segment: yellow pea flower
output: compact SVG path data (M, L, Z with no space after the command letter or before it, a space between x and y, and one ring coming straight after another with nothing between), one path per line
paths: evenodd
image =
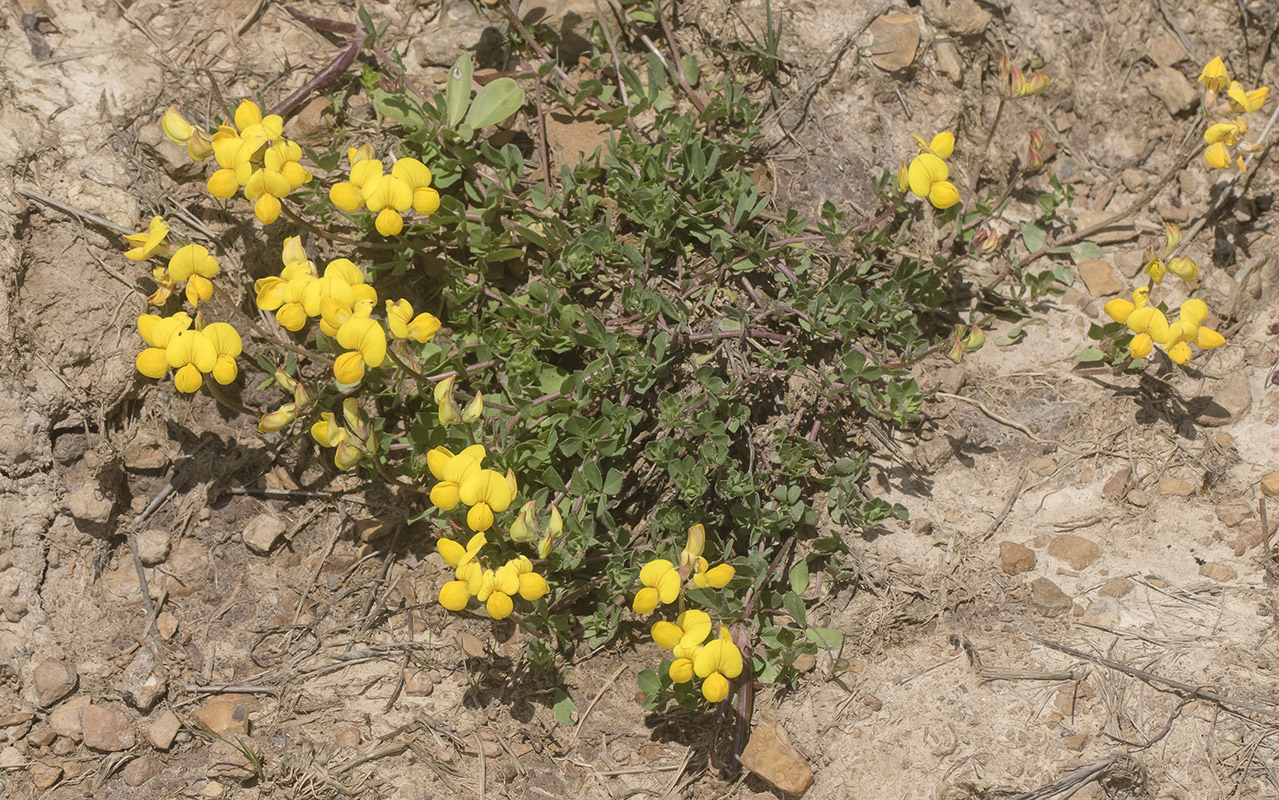
M666 621L658 621L651 627L651 634L655 642L665 649L673 651L680 647L687 650L701 645L710 634L713 628L712 620L706 612L694 609L690 609L679 615L674 623Z
M519 582L519 594L524 600L532 602L546 595L549 591L549 585L543 576L535 572L531 560L526 556L521 555L507 562L507 566L514 570Z
M299 409L296 403L287 403L264 415L259 419L258 428L261 432L277 432L287 427L296 419Z
M916 135L912 137L922 153L931 153L942 159L949 158L953 153L955 141L954 134L946 130L935 135L929 143L925 144L922 138Z
M469 507L467 518L468 526L475 531L486 531L493 525L495 514L506 510L514 498L513 474L509 472L506 476L494 470L486 469L479 469L468 474L461 482L458 489L460 502Z
M1120 298L1113 299L1105 304L1104 311L1116 322L1125 323L1135 309L1146 306L1150 290L1146 287L1141 287L1133 291L1131 301Z
M1215 57L1205 65L1198 80L1208 91L1219 93L1227 87L1229 80L1225 66L1220 57Z
M1210 144L1222 143L1232 147L1238 145L1242 140L1247 131L1247 123L1245 118L1241 116L1232 121L1219 122L1212 125L1205 131L1204 137L1205 143Z
M379 367L385 359L387 344L385 334L378 322L368 317L354 317L349 320L337 331L336 338L338 344L349 351L338 356L334 363L334 375L339 384L349 385L357 383L363 379L367 367Z
M1143 271L1150 276L1151 281L1156 285L1160 285L1167 271L1166 266L1163 260L1156 258L1152 258L1146 265Z
M693 660L694 674L703 679L702 692L706 700L713 703L719 702L726 698L730 687L729 681L740 676L744 665L742 655L732 640L728 630L721 625L721 636L702 647Z
M207 301L212 295L212 283L210 279L218 274L220 270L218 262L204 246L189 244L177 250L168 262L168 274L174 281L187 283L186 290L186 297L193 306L198 306L199 302Z
M323 333L330 336L336 336L339 329L349 320L362 317L366 318L371 315L373 303L367 299L358 301L351 307L342 301L333 297L326 297L320 303L320 327Z
M698 558L693 575L693 580L696 587L719 589L727 585L735 576L735 568L727 564L720 564L710 569L706 558Z
M488 613L495 621L509 617L513 610L512 596L518 593L520 589L519 577L515 569L508 564L502 566L495 570L486 570L482 575L480 588L476 596L481 602L485 602Z
M166 111L161 120L161 128L168 138L177 145L186 147L192 160L198 162L213 154L211 143L206 133L201 129L190 124L175 107L170 106Z
M210 343L216 355L216 360L210 372L219 384L225 385L234 381L238 373L235 358L242 353L242 339L233 326L222 322L215 322L206 326L201 332Z
M169 232L169 226L162 216L152 216L147 231L135 234L128 234L123 238L134 247L125 252L125 257L133 261L142 262L158 254L167 247L166 238Z
M437 447L428 452L427 457L428 468L438 482L431 490L430 497L432 504L444 511L449 511L456 507L460 501L460 485L472 474L479 471L485 455L484 445L475 444L455 455L445 447Z
M695 565L704 552L705 538L705 527L700 523L690 526L687 532L686 547L680 552L680 567Z
M552 503L550 513L550 519L543 537L539 542L537 548L539 558L544 559L548 557L554 542L561 535L563 528L563 520L561 515L556 506Z
M1268 95L1268 87L1261 87L1250 92L1245 91L1239 82L1231 81L1227 90L1227 96L1232 110L1238 113L1251 113L1261 109Z
M632 607L637 613L646 614L651 613L658 605L672 603L680 596L681 580L678 569L667 559L655 559L646 563L641 570L639 578L643 588L638 591L634 597Z
M1174 257L1167 262L1167 270L1189 284L1198 278L1198 270L1197 265L1193 260L1188 257Z
M165 349L165 355L168 366L176 371L174 375L175 386L180 392L189 393L197 391L203 384L203 374L211 373L218 362L218 354L212 342L201 331L184 330L174 335Z
M325 447L335 447L349 436L347 430L336 422L336 418L334 412L321 412L319 419L310 427L310 433L317 443Z
M958 203L958 192L955 186L947 180L949 171L945 162L939 156L927 151L914 158L909 165L907 177L911 192L922 198L927 198L937 209L945 209Z
M446 583L441 589L439 596L440 604L451 611L459 611L465 608L470 598L478 593L482 576L477 560L478 552L487 544L484 533L477 533L470 539L465 547L453 540L441 537L437 542L437 548L444 561L456 571L457 579Z
M136 358L135 364L139 372L148 378L161 379L168 373L169 367L166 354L167 347L177 334L190 328L193 320L184 311L167 318L162 318L156 315L144 314L139 316L137 322L138 332L148 346Z
M414 315L414 309L408 300L401 299L397 301L386 300L386 313L388 325L392 336L397 339L411 339L419 343L424 343L432 340L441 327L441 321L430 313L425 312Z

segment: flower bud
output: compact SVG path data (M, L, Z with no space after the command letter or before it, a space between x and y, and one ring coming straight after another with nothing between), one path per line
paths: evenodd
M262 416L258 424L258 429L263 432L276 432L283 429L289 425L296 419L299 407L292 403L288 403Z
M299 409L304 409L308 407L312 401L309 393L301 382L298 382L294 390L294 401Z
M547 526L545 535L539 543L537 548L539 557L543 559L547 558L554 542L561 534L563 530L563 519L557 507L552 503L550 520Z
M483 409L483 397L482 393L477 393L475 397L462 413L461 418L462 422L468 423L476 421L482 415Z
M1026 81L1022 96L1035 96L1043 93L1048 87L1050 83L1049 77L1040 70L1035 70L1030 79Z
M680 566L695 564L697 560L704 553L705 537L705 527L699 523L688 528L687 535L687 543L680 555Z
M272 376L285 392L295 392L297 384L295 379L282 370L277 369Z
M187 146L195 129L174 106L170 106L165 112L161 120L161 127L166 136L175 144L182 146Z
M1182 234L1179 228L1174 224L1165 222L1165 237L1164 256L1170 256L1182 240Z
M519 542L531 541L541 536L541 528L536 518L536 502L531 500L522 506L515 519L511 522L509 530L512 540Z
M349 469L357 465L363 457L363 452L351 440L349 436L337 443L334 458L334 462L338 469L344 471Z
M992 225L987 225L979 232L974 240L980 252L984 254L989 254L994 252L1000 245L1002 238L997 229Z
M355 438L364 440L369 434L369 427L355 397L344 398L342 409L345 423Z
M449 376L438 383L435 387L433 395L438 407L438 414L440 423L445 426L455 424L463 421L463 415L455 403L453 395L456 376Z
M211 141L204 131L198 128L194 128L187 146L188 152L191 158L195 162L199 162L214 154Z
M1012 66L1009 79L1009 96L1014 98L1023 96L1026 84L1025 77L1019 67Z
M964 352L973 352L981 348L986 343L986 336L979 326L974 325L971 328L968 335L964 340L963 347Z
M1009 87L1010 77L1013 68L1011 59L1008 53L1004 53L1001 57L999 63L999 72L1001 83L1004 87Z

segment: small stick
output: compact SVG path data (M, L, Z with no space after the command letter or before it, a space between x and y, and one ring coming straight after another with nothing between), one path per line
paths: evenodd
M694 91L688 82L683 68L681 55L671 27L662 8L660 0L657 4L658 17L667 39L671 51L674 64L674 72L682 88L700 114L706 110L706 104Z
M565 752L571 750L578 738L587 718L608 689L610 688L626 668L625 664L619 666L601 688L578 720L576 727Z
M1268 560L1271 556L1270 535L1267 514L1267 505L1264 495L1258 498L1258 510L1264 546L1264 555Z
M24 185L19 185L14 190L19 194L92 224L122 235L133 235L135 231L130 230L103 218L41 193Z
M1275 719L1279 719L1279 712L1253 703L1242 701L1193 685L1123 664L1109 659L1096 656L1031 635L1028 638L1047 647L1097 664L1149 682L1162 684L1195 697L1211 701L1224 706L1232 706Z
M1006 518L1017 500L1027 479L1026 473L1022 473L1017 483L1009 494L1003 507L980 540L982 542L988 541L995 533Z
M271 687L249 684L240 685L234 684L206 685L190 684L184 686L185 691L192 693L207 693L211 694L226 693L265 694L274 694L278 691Z

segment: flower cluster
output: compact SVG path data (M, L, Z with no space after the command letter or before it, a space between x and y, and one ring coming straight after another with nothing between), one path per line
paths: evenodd
M1107 315L1117 322L1124 324L1134 335L1129 344L1129 353L1135 359L1146 358L1157 344L1162 347L1170 360L1180 365L1188 364L1192 356L1191 343L1203 351L1224 345L1225 339L1218 332L1204 325L1208 315L1208 308L1202 300L1193 298L1182 302L1178 319L1170 323L1162 310L1149 304L1149 289L1142 287L1133 292L1131 301L1120 298L1113 299L1106 303L1104 309Z
M674 622L658 621L650 628L654 640L672 654L673 659L667 668L668 676L676 683L688 683L695 676L703 680L701 693L709 702L719 702L728 695L730 680L739 676L743 667L742 656L725 627L721 625L719 637L705 644L713 628L712 620L706 612L694 609L683 610L684 590L688 584L704 589L722 589L735 577L735 568L725 563L712 567L704 556L705 529L702 524L689 527L687 543L679 556L679 567L666 559L654 559L644 565L640 573L641 588L634 597L631 608L638 613L650 614L659 606L680 602L682 612Z
M1243 140L1249 127L1245 115L1261 109L1268 95L1268 87L1260 87L1248 92L1239 82L1230 80L1226 69L1220 57L1214 57L1203 69L1198 79L1205 89L1204 105L1210 124L1204 134L1204 141L1208 145L1204 153L1205 162L1213 169L1223 169L1235 165L1242 172L1245 166L1241 152L1255 152L1257 148Z
M192 158L198 161L213 155L219 167L209 178L206 188L214 197L229 199L242 189L245 198L254 203L254 213L263 224L275 223L281 212L283 198L312 179L311 173L299 163L303 152L298 144L283 137L283 119L278 115L263 116L259 107L251 101L243 100L234 113L234 124L222 124L211 137L185 120L175 108L168 109L161 122L162 128L171 141L187 148Z
M549 586L544 577L534 570L531 560L523 555L510 559L495 569L485 569L478 556L487 543L486 535L481 532L473 535L465 546L453 540L441 537L437 542L437 549L447 565L455 570L455 579L444 584L439 595L440 604L451 611L460 611L466 608L472 596L484 604L489 616L497 621L510 616L514 609L513 597L518 596L530 602L540 599L549 592Z
M233 382L237 375L236 357L242 352L242 342L238 333L230 324L217 322L192 330L193 319L185 312L179 312L166 318L150 314L140 315L137 321L138 331L148 346L136 358L136 366L139 372L150 378L157 379L165 377L171 369L175 370L174 383L179 392L193 393L203 385L203 375L211 374L216 382L224 385Z
M955 185L949 181L949 168L945 161L953 152L955 140L951 132L940 132L927 144L918 136L913 137L921 152L908 163L903 161L898 174L898 185L901 192L909 191L919 197L928 199L937 209L946 209L958 203L959 197Z
M399 158L386 174L382 160L374 159L372 149L367 146L349 149L350 180L335 184L330 190L329 196L334 205L350 214L365 208L376 214L375 229L384 236L394 236L401 232L404 224L402 215L411 209L420 215L427 216L438 210L440 203L439 193L431 187L432 177L430 170L416 158Z
M509 470L504 474L481 466L487 452L482 444L475 444L456 454L444 447L436 447L427 453L427 467L437 481L430 493L430 501L440 510L451 511L460 504L468 507L467 524L474 532L484 532L493 526L495 515L508 509L518 491L515 474Z
M319 328L324 335L332 337L344 351L334 362L334 377L339 384L346 386L357 384L364 378L366 369L380 367L387 356L388 338L382 324L371 316L378 300L376 290L366 282L363 272L350 259L341 258L328 262L321 276L313 262L308 259L298 236L285 239L282 255L283 268L278 276L268 276L255 282L256 302L259 309L275 312L276 319L282 327L294 332L302 330L311 318L319 318ZM440 320L428 313L415 314L408 300L386 301L386 323L394 339L424 343L432 339L441 327Z
M1011 57L1006 53L1001 57L999 68L1005 96L1012 99L1040 95L1048 88L1050 82L1049 77L1039 70L1035 68L1028 77L1019 67L1012 64Z

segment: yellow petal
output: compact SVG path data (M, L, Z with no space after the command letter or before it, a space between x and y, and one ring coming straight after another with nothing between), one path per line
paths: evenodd
M518 579L519 583L519 593L522 598L528 601L534 601L546 595L549 591L549 586L543 576L530 572L521 574Z
M1183 366L1191 360L1192 356L1192 352L1188 344L1182 341L1179 341L1170 347L1166 351L1169 358L1175 363Z
M153 347L149 347L138 354L135 361L136 367L140 373L149 378L158 379L167 374L169 368L164 349Z
M948 180L948 168L942 159L930 153L922 153L911 161L908 171L908 180L912 192L922 198L927 198L932 188L933 183Z
M209 179L206 186L211 196L227 200L235 195L240 185L236 177L235 171L230 169L221 169L214 172Z
M724 564L720 564L705 573L704 578L706 584L713 588L718 589L724 587L732 580L735 575L735 568L730 565Z
M419 215L428 216L436 212L440 206L440 197L437 191L431 188L417 188L413 194L413 208Z
M637 592L633 601L632 607L635 612L642 614L648 614L653 612L657 605L659 600L658 592L655 588L645 587Z
M1134 359L1142 359L1149 355L1153 348L1153 341L1149 334L1145 333L1141 333L1133 337L1129 344L1129 350L1130 356Z
M678 683L686 683L691 681L693 677L693 661L688 658L678 658L672 661L668 670L668 674L673 682Z
M931 152L943 159L949 158L953 152L955 141L953 133L945 131L934 136L929 145Z
M928 196L929 201L938 209L945 209L955 205L959 202L959 195L957 189L953 183L944 180L935 182L931 186Z
M358 352L346 352L337 357L334 364L334 375L338 383L345 385L359 383L365 375L365 363Z
M680 643L683 633L679 626L667 621L657 621L651 628L651 634L655 642L664 649L671 650Z
M471 507L467 515L467 523L471 530L481 532L486 531L491 528L494 522L494 516L493 511L486 503L481 503Z
M704 697L708 702L717 703L722 701L727 697L730 686L728 680L721 673L715 672L705 679L702 685L702 693Z
M1113 320L1120 323L1124 323L1135 309L1135 305L1131 302L1122 298L1118 298L1108 301L1104 306L1104 312Z
M1192 298L1183 302L1180 307L1180 315L1181 319L1190 321L1197 325L1201 325L1206 321L1208 314L1208 309L1204 301L1196 298Z
M384 236L394 236L399 234L403 228L403 219L397 211L388 207L379 212L375 220L375 227L380 234Z
M673 569L662 575L657 587L660 599L666 604L673 603L679 596L681 584L680 576L677 570Z
M470 595L466 581L455 580L446 583L441 589L439 596L439 601L442 606L451 611L462 611L469 603Z
M331 202L340 209L349 213L358 212L364 205L364 197L359 187L352 183L346 182L341 182L336 184L330 189L329 196Z
M430 171L419 159L411 158L400 158L392 168L391 174L403 181L412 189L429 187L432 179Z
M462 562L463 557L467 554L466 548L461 544L451 539L442 537L437 540L437 549L441 556L448 565L456 569Z
M1225 340L1223 336L1216 331L1201 325L1198 329L1198 334L1195 343L1200 349L1207 350L1216 348L1225 344Z
M1231 159L1228 151L1222 142L1218 142L1208 147L1204 152L1204 156L1205 162L1212 168L1217 169L1228 168L1231 164Z
M433 505L445 511L449 511L456 507L460 502L457 484L450 482L442 482L436 484L431 490L429 497Z

